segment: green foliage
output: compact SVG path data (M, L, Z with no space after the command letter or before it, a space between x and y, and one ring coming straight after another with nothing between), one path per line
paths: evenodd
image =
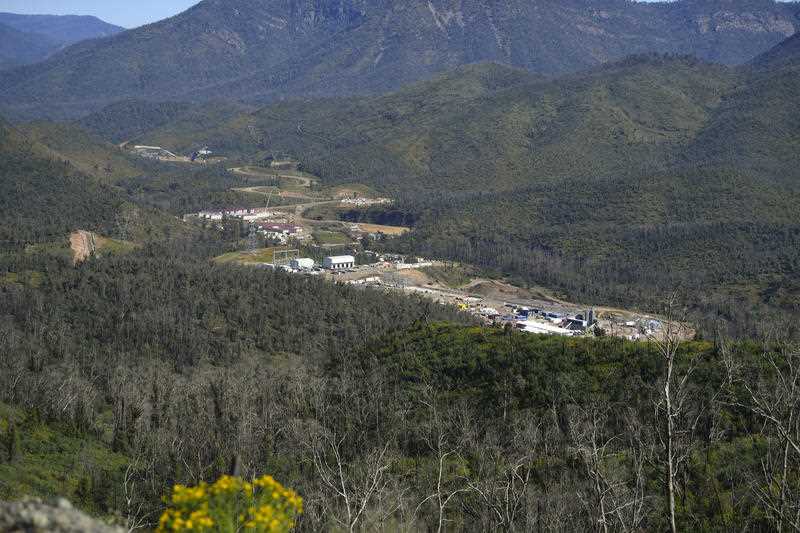
M19 433L13 421L8 424L4 440L5 442L5 458L7 462L12 463L16 462L18 460L21 453L21 441Z
M80 126L114 143L120 143L133 141L144 132L149 131L176 119L192 108L190 104L167 102L156 103L136 100L123 100L106 107L77 121Z
M242 187L256 187L269 184L267 179L244 176L228 171L225 165L191 167L184 164L170 164L152 162L140 163L144 170L140 175L118 181L117 185L137 204L168 212L176 216L207 210L232 208L263 207L267 199L261 194L254 194L235 191L230 189ZM271 206L291 204L293 200L273 195L271 199Z
M0 241L7 243L41 242L62 239L73 230L81 228L108 234L113 226L115 217L123 203L123 197L119 192L84 175L68 161L54 159L47 149L22 135L12 127L0 122L0 186L4 191L0 198Z
M118 497L118 484L129 459L114 453L95 435L83 432L61 422L46 422L34 411L25 411L0 402L0 434L5 438L4 455L13 451L14 458L11 462L0 461L0 499L9 500L29 496L48 498L59 496L69 498L82 508L96 514L108 515L115 504L114 499Z

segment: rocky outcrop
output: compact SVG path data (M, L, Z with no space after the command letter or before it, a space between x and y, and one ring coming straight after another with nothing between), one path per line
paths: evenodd
M18 502L0 502L0 531L7 533L125 533L122 528L109 526L95 520L77 510L65 499L58 499L50 505L39 500L30 500Z

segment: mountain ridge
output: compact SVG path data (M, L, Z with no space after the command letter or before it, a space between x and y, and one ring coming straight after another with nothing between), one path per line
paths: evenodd
M0 71L39 61L44 58L56 48L57 44L51 41L45 36L23 32L0 22Z
M42 61L60 50L81 41L114 35L125 29L109 24L95 17L86 16L25 15L0 12L0 70L5 70Z
M28 15L4 12L0 12L0 24L4 24L23 32L43 35L62 46L67 46L83 40L106 37L125 31L125 28L106 22L96 16L82 15Z
M611 0L574 0L559 2L513 0L500 4L479 0L440 0L401 2L394 0L332 0L324 3L305 0L206 0L174 17L97 42L81 43L41 64L14 70L0 80L0 91L7 113L19 117L77 117L124 99L207 101L222 97L264 102L290 98L382 93L465 64L493 61L548 75L575 72L636 53L659 52L697 55L702 59L730 64L747 62L797 31L799 5L760 0L733 3L717 0L648 4Z

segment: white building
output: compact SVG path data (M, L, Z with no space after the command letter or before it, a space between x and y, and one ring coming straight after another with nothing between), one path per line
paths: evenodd
M530 320L519 323L523 325L524 331L531 333L566 336L573 336L575 332L553 325Z
M339 270L352 268L355 264L355 258L352 256L331 256L324 259L323 265L325 269L332 270Z
M310 258L300 258L296 259L291 259L290 264L291 268L295 270L310 270L314 268L315 264L314 260Z

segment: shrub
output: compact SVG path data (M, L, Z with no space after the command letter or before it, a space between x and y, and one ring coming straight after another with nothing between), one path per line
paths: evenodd
M284 488L270 476L260 477L251 483L240 478L225 475L212 484L202 483L194 487L176 485L170 498L165 499L168 507L161 517L157 532L188 531L231 533L243 531L279 533L289 531L294 527L296 517L302 513L302 500L293 490Z

